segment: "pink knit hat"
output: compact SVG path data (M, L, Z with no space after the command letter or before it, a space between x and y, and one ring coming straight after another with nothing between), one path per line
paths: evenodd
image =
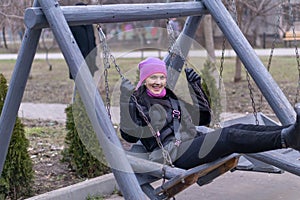
M141 86L145 79L146 79L150 76L155 73L163 73L166 77L167 75L166 65L165 62L157 58L151 57L148 58L140 62L138 66L139 67L140 75L140 79L136 87L136 89L137 89Z

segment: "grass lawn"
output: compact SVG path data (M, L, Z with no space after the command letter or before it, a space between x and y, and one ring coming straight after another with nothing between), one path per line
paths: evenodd
M69 74L67 65L64 60L50 60L53 67L52 71L49 71L49 68L45 60L34 60L28 81L26 87L23 101L30 102L53 103L69 103L73 90L73 81L69 79ZM289 57L273 57L270 73L283 91L288 87L296 88L298 79L298 71L296 59L295 57ZM122 73L133 82L137 81L138 74L137 69L137 65L141 58L132 59L118 58L117 63L121 69ZM238 85L241 83L233 83L233 78L235 71L235 58L225 58L223 77L225 83ZM0 60L0 71L9 81L12 75L13 69L15 64L15 60ZM113 85L120 80L120 78L113 65L109 71L109 80L110 86L113 90ZM200 59L192 60L191 66L202 67L206 59ZM103 86L103 78L100 78L104 71L97 73L95 80L98 84ZM266 67L268 61L268 57L261 57L262 61ZM246 80L245 71L243 68L242 75L243 80Z

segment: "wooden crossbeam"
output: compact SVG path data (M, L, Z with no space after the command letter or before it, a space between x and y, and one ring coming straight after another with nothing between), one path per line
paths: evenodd
M201 1L195 2L184 2L162 3L134 4L99 5L79 6L62 6L61 9L67 21L70 26L77 25L89 24L106 23L127 22L134 21L141 21L159 19L164 19L176 17L199 16L199 15L208 14L208 13ZM35 7L31 8L27 8L25 12L24 18L24 22L27 27L32 29L36 29L45 28L49 26L47 21L41 8Z

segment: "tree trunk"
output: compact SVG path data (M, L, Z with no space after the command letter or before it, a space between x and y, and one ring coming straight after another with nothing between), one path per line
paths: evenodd
M236 58L235 71L234 82L238 82L242 80L241 75L241 69L242 65L241 61L237 55ZM238 1L236 4L236 14L235 12L237 22L236 22L242 31L242 27L244 25L240 23L242 20L242 16L243 8L242 3L241 5Z
M216 61L215 50L213 36L212 23L211 19L211 15L206 15L204 19L204 27L205 44L208 55L208 60L214 65Z
M238 82L242 80L241 75L241 68L242 64L241 61L238 57L237 55L236 60L235 71L234 82Z
M3 39L4 46L7 50L8 48L8 47L6 39L6 32L5 25L2 29Z

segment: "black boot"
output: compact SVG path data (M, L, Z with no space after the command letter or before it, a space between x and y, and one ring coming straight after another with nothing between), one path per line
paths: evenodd
M299 151L300 151L300 103L298 103L295 105L296 117L296 122L288 127L282 130L281 134L282 140L282 146L285 148L290 147Z

